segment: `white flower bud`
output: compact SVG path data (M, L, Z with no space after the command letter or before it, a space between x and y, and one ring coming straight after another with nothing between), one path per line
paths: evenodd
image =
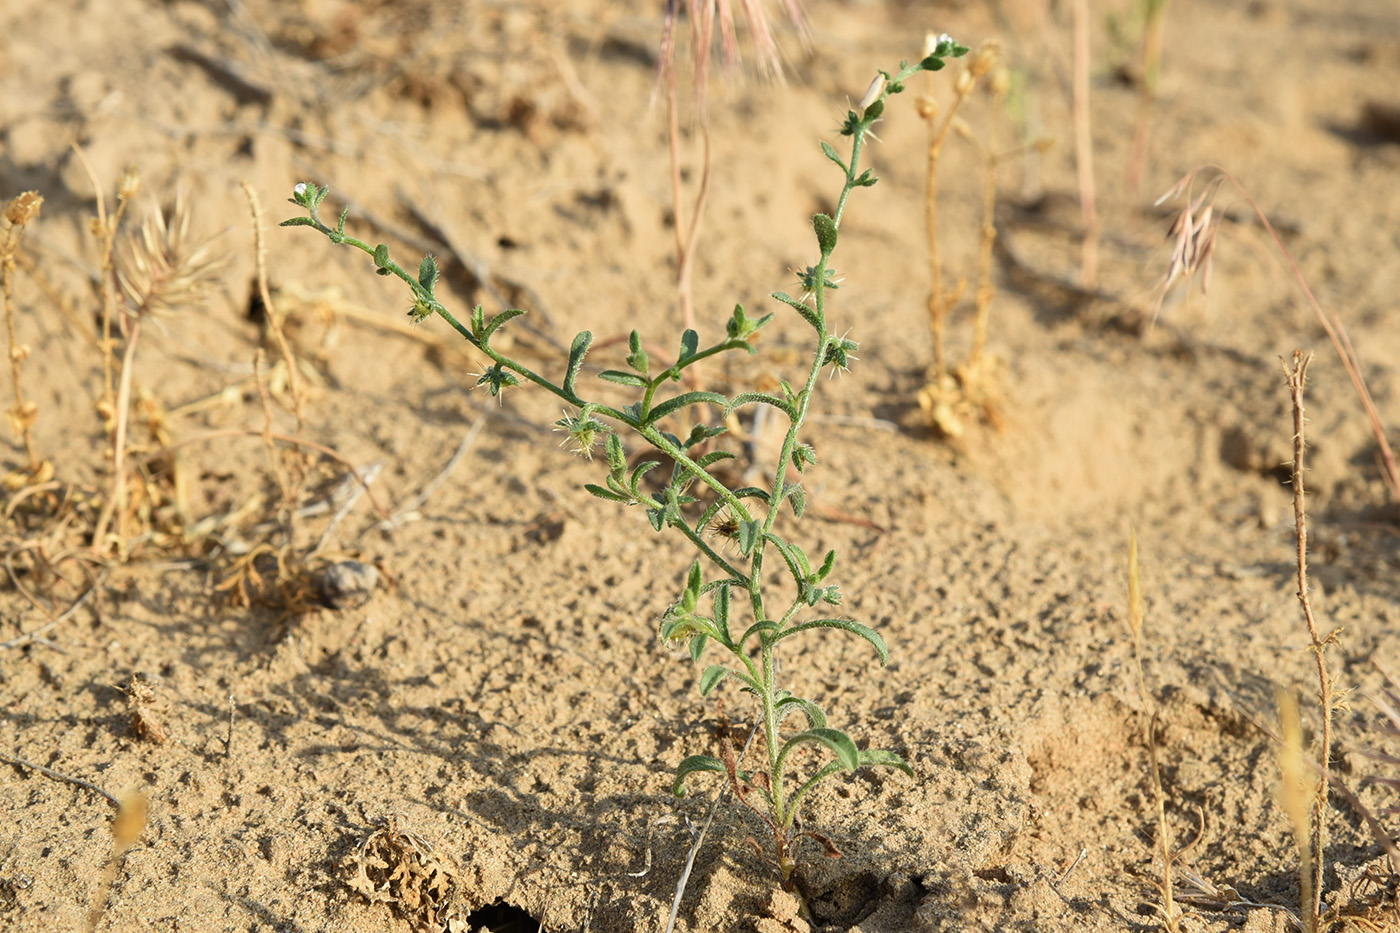
M878 74L871 83L858 105L856 109L863 110L868 107L878 99L885 89L886 80L883 74Z

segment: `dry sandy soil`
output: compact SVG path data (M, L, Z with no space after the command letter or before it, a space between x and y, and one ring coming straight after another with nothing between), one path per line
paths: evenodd
M402 334L407 293L310 230L276 228L296 181L330 184L335 212L350 200L350 229L415 264L425 244L443 258L449 303L531 308L512 352L551 372L577 329L616 339L637 326L664 356L677 332L664 110L649 107L662 4L638 3L6 0L0 13L0 196L39 189L44 212L27 230L14 296L26 391L39 406L35 445L79 498L108 488L95 317L94 186L71 145L80 144L110 204L123 167L140 169L132 222L187 192L193 233L230 255L205 306L175 309L145 331L135 365L133 446L178 442L182 486L118 563L81 562L83 510L69 506L70 530L11 499L3 535L13 573L0 590L0 751L119 796L137 790L150 801L145 831L119 862L99 930L438 930L659 931L717 781L678 801L667 793L673 767L752 721L743 694L700 697L695 666L658 642L657 625L691 561L685 544L583 491L605 468L559 450L552 397L521 388L498 404L469 389L481 367L440 321ZM882 673L863 642L835 634L792 645L785 677L864 745L901 751L918 775L868 771L824 785L803 815L846 853L836 861L809 850L798 876L814 913L806 922L745 840L761 827L726 799L696 856L677 930L1155 930L1154 801L1125 611L1128 528L1138 529L1146 591L1145 680L1162 717L1158 751L1187 930L1286 930L1299 901L1296 849L1276 794L1274 683L1315 706L1316 682L1294 581L1289 406L1279 356L1315 349L1309 392L1313 594L1324 629L1340 628L1331 667L1348 697L1335 742L1341 775L1373 810L1395 803L1358 749L1387 747L1371 697L1400 662L1396 504L1381 478L1375 441L1342 367L1242 198L1228 189L1209 296L1173 290L1154 326L1142 326L1171 251L1154 197L1203 161L1229 167L1270 215L1321 301L1345 320L1383 420L1400 424L1399 146L1384 119L1400 77L1400 13L1392 0L1169 3L1165 68L1140 195L1125 190L1138 93L1118 73L1133 62L1131 2L1094 5L1092 114L1103 231L1098 289L1078 290L1078 213L1070 115L1068 11L1039 18L1039 5L810 1L811 50L787 34L788 83L713 85L714 187L694 281L702 335L715 335L735 302L780 316L752 361L707 370L712 387L735 392L795 373L806 326L764 297L813 260L809 215L829 207L840 180L818 148L877 70L917 55L928 27L974 44L997 36L1018 79L1002 133L1054 137L1048 153L1005 162L990 348L999 359L999 427L977 426L952 443L925 427L916 399L930 360L923 212L924 131L909 94L892 102L871 157L883 183L852 197L832 312L862 345L852 373L821 385L808 435L822 461L806 478L813 511L789 532L813 554L835 547L849 614L881 630L893 657ZM378 474L372 490L384 509L399 509L465 451L406 522L387 532L366 496L334 527L325 512L298 523L302 549L330 530L313 566L350 558L379 567L381 583L361 606L295 612L216 589L276 517L278 499L249 361L266 339L251 308L254 244L241 178L262 197L273 298L288 322L305 383L305 437ZM0 766L0 927L25 931L82 929L112 851L112 805L96 791L10 762ZM1396 882L1357 812L1338 800L1329 817L1326 902L1368 930L1400 928L1379 902ZM942 249L951 272L975 276L981 162L955 138L942 165ZM375 904L353 885L353 865L390 845L405 874ZM126 688L140 675L163 743L133 734ZM272 430L296 433L283 369L269 391ZM323 501L346 467L318 454L306 501ZM626 350L599 344L584 375L619 365ZM967 300L950 326L953 356L967 351ZM19 440L5 436L4 472L26 465ZM980 95L966 113L980 134L992 109ZM35 637L89 586L98 592Z

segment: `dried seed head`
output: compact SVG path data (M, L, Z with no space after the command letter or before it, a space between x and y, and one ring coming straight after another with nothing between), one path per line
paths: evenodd
M44 199L38 192L30 190L19 195L9 201L5 210L5 218L12 226L23 226L38 216Z
M959 97L965 97L971 93L975 85L975 79L970 70L965 69L959 73L955 83L955 90Z
M1003 65L999 65L993 69L988 85L988 90L991 95L997 98L1005 97L1010 88L1011 78L1009 69Z
M930 95L921 95L915 99L915 105L916 111L921 118L927 120L931 120L935 118L938 112L938 105L936 100Z
M741 59L733 0L667 0L660 46L657 88L661 88L674 72L677 43L677 22L683 18L690 23L690 43L693 63L691 78L695 106L700 110L704 110L710 60L717 30L719 34L720 54L726 73L732 75L740 71ZM767 8L766 0L740 0L759 73L765 78L782 80L782 65ZM809 29L799 0L780 0L786 16L806 42Z
M968 62L967 69L973 78L980 78L989 72L998 59L1000 52L1000 43L994 40L988 40L981 45Z
M118 199L122 201L129 201L135 198L139 192L141 185L141 181L138 171L133 167L127 167L119 179L117 193Z
M208 292L218 269L224 262L227 256L214 253L212 237L196 243L190 243L190 202L181 191L168 217L158 206L151 212L137 231L133 232L117 261L117 280L119 289L129 308L135 314L172 312L200 304Z

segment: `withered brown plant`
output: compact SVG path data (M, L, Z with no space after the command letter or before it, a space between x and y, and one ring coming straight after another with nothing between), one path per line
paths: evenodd
M400 817L392 816L381 822L342 863L346 885L371 903L384 903L400 916L420 929L444 930L456 918L460 885L458 874L451 861L438 854L430 842L422 836L403 827Z
M106 552L113 542L120 552L128 538L125 527L118 527L115 542L108 541L107 533L114 516L124 524L126 519L127 473L127 438L135 355L144 321L149 317L169 316L202 303L225 257L214 250L213 237L195 241L190 232L191 216L189 198L181 191L168 215L157 205L129 238L115 262L114 275L120 300L120 321L125 341L112 417L112 485L94 528L92 543L97 552Z
M981 421L998 427L1001 422L995 389L995 360L985 353L991 306L996 293L991 260L996 237L995 216L999 167L1005 159L1023 151L1022 147L1005 153L999 150L999 119L1010 83L1009 71L1000 63L1000 43L988 40L969 56L954 82L952 103L941 113L934 94L934 75L928 73L926 93L916 100L917 113L926 121L928 135L926 169L925 214L930 284L926 305L933 344L933 358L926 384L916 396L929 424L947 437L961 437L969 422ZM938 172L942 150L951 130L976 150L984 165L978 268L978 285L975 293L973 342L966 361L953 368L948 362L946 346L946 321L966 290L967 279L959 276L956 286L948 287L939 242L938 217ZM985 140L978 137L958 113L979 86L985 87L992 104ZM946 37L930 33L925 39L925 53L931 53Z
M8 352L14 401L6 413L12 431L21 438L29 464L27 480L35 480L40 478L42 464L33 444L32 430L38 415L38 405L24 396L22 378L22 365L30 353L30 347L20 344L17 337L13 293L16 259L26 225L38 217L44 199L35 191L27 191L10 200L5 208L4 216L8 225L3 242L0 246L0 295L3 299Z
M1318 679L1317 699L1321 721L1321 732L1316 757L1319 775L1311 787L1311 801L1307 814L1307 845L1303 846L1304 832L1298 828L1303 867L1304 921L1308 933L1316 929L1323 895L1323 856L1326 844L1326 816L1328 807L1333 715L1335 706L1332 679L1327 664L1326 649L1335 639L1335 630L1322 637L1311 602L1307 560L1306 498L1304 482L1305 432L1304 390L1307 369L1313 355L1294 350L1291 367L1284 365L1290 394L1294 428L1292 474L1298 595L1314 657ZM1297 804L1289 802L1289 812L1297 827ZM1286 741L1292 741L1286 728Z

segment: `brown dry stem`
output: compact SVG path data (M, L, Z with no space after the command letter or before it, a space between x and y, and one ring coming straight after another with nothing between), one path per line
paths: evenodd
M1180 926L1180 912L1174 902L1174 890L1172 867L1174 858L1172 837L1165 813L1165 797L1162 785L1157 753L1160 715L1155 699L1146 689L1142 663L1142 635L1145 616L1145 602L1143 597L1138 557L1138 544L1135 529L1130 529L1128 560L1128 594L1127 623L1133 642L1133 651L1137 688L1145 709L1151 711L1146 735L1162 869L1162 878L1159 887L1163 900L1161 910L1168 933L1178 933Z
M3 297L8 356L10 363L14 404L7 412L12 430L21 437L29 465L30 478L40 475L42 464L34 447L32 430L38 415L38 406L24 397L21 366L30 353L30 348L18 342L13 301L13 284L17 256L26 225L38 217L44 199L35 191L27 191L8 201L4 214L9 225L4 241L0 246L0 293Z
M1311 932L1321 911L1322 890L1322 858L1326 841L1326 819L1328 799L1333 706L1332 683L1326 660L1326 647L1335 639L1335 632L1321 637L1310 598L1307 567L1307 537L1305 488L1304 484L1305 426L1304 392L1306 372L1313 355L1294 350L1291 368L1285 363L1285 373L1290 391L1294 430L1292 474L1293 500L1296 531L1297 593L1306 623L1316 664L1319 686L1318 700L1322 724L1318 760L1320 775L1313 790L1310 814L1310 851L1304 864L1309 864L1310 877L1304 893L1311 891L1311 899L1305 896L1304 913L1312 918Z

